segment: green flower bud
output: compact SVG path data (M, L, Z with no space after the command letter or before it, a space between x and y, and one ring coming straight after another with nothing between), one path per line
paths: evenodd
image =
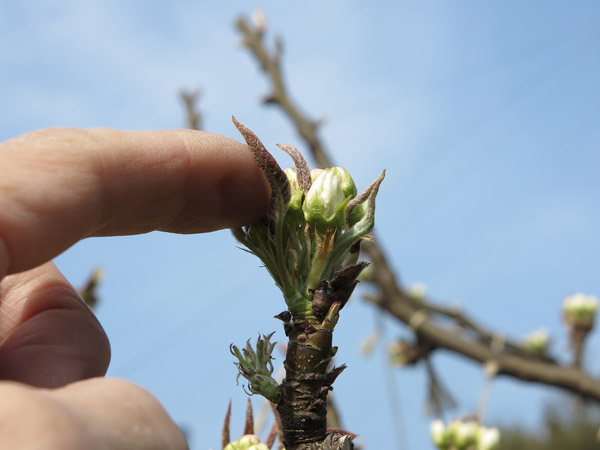
M317 172L314 171L310 174L313 179L313 183L306 196L303 206L305 220L310 224L322 229L330 228L335 229L342 227L346 222L346 207L349 201L356 196L357 192L356 187L350 175L345 169L339 167L335 167Z

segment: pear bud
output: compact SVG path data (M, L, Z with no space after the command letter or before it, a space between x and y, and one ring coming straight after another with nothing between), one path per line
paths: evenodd
M307 223L321 229L334 229L341 228L346 222L346 207L349 201L356 196L357 192L356 187L350 175L345 169L338 167L334 167L310 174L314 177L312 185L309 190L304 201L303 208L304 216Z

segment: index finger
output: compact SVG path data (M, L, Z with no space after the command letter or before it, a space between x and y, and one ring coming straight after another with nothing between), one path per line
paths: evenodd
M247 224L265 215L269 199L269 188L246 146L234 140L215 134L189 130L157 131L119 131L107 129L78 129L56 128L33 132L0 144L0 277L34 267L54 257L79 240L89 236L136 234L157 230L181 233L204 232Z

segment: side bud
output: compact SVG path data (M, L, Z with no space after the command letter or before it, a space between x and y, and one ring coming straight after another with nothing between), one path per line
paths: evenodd
M231 353L239 360L235 364L238 368L238 376L244 377L249 383L248 387L250 394L259 394L266 398L272 402L277 402L280 397L280 389L278 384L272 376L273 370L272 359L271 355L276 344L269 341L274 333L267 335L259 336L256 343L256 348L253 348L249 339L246 344L245 348L240 349L236 346L232 344L230 348Z
M306 222L320 229L335 229L340 228L346 224L346 207L349 201L356 196L357 192L355 184L347 170L338 167L315 171L311 174L313 179L313 183L306 196L303 206L304 215Z

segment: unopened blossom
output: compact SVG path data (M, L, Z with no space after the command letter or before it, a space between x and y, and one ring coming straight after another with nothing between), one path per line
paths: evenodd
M427 294L427 286L425 283L419 282L409 286L407 293L412 297L419 300L424 299Z
M461 448L467 448L475 442L476 440L478 429L479 427L477 423L471 421L467 422L457 421L455 422L454 435L455 445Z
M547 329L539 329L529 334L524 338L523 343L524 347L533 353L543 355L547 350L549 342L549 335Z
M494 427L490 428L483 427L479 427L477 437L476 450L491 450L495 449L498 445L500 441L500 433L499 429Z
M441 448L445 443L445 426L442 420L437 419L432 422L430 426L430 435L434 444Z
M487 428L473 421L452 420L447 426L440 420L434 420L430 426L430 433L433 443L441 450L494 450L498 446L500 439L500 431L496 428Z
M251 434L242 436L238 441L229 443L225 446L224 450L269 450L268 446L260 442L260 439L255 435Z
M323 229L334 229L342 227L346 222L346 207L351 199L355 197L357 193L356 187L348 171L340 167L335 167L315 172L316 176L306 196L303 206L304 216L307 223L311 224Z
M573 295L566 297L563 303L563 317L568 326L576 328L593 328L595 318L598 308L598 300L595 296L578 293Z

